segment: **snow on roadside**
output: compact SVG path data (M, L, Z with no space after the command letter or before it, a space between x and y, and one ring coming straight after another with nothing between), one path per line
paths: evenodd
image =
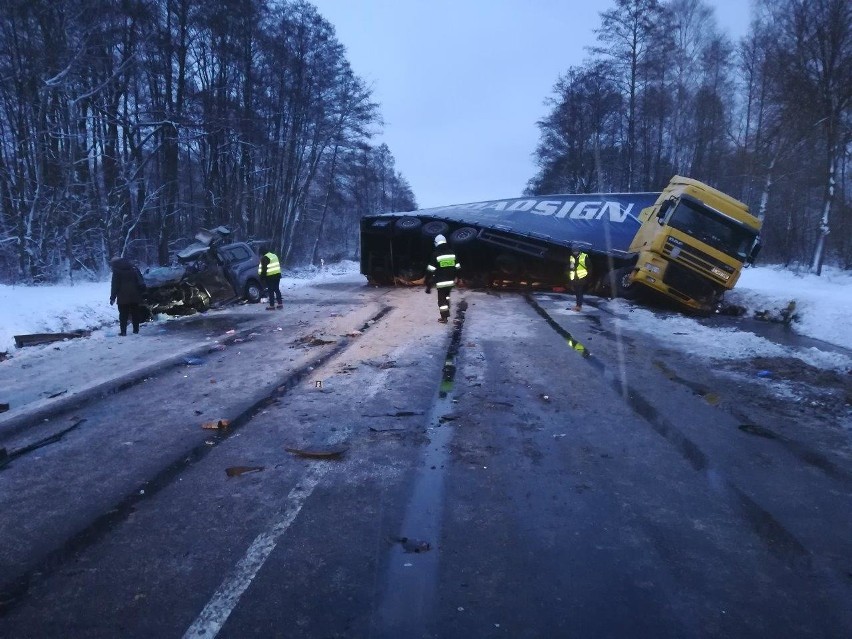
M116 306L109 306L110 280L99 282L83 282L65 285L23 286L0 285L0 353L6 352L11 356L15 351L14 335L53 332L67 332L80 329L93 330L108 326L117 326L118 315ZM308 268L284 274L280 289L285 290L325 281L333 281L358 273L360 268L358 262L346 261L321 268Z
M820 276L808 273L799 273L778 267L745 268L736 287L726 295L726 301L743 306L752 313L761 310L776 311L787 306L793 300L796 305L791 328L799 334L825 341L852 350L852 272L826 266Z
M852 273L827 267L821 277L773 267L758 267L745 270L737 287L726 296L727 301L746 307L749 317L756 311L766 310L775 315L791 301L796 301L795 320L792 325L794 331L852 350ZM0 352L15 353L13 335L42 332L54 332L117 326L117 310L109 305L109 281L53 286L0 286ZM661 317L648 310L633 305L626 321L629 327L655 334L663 330L680 342L685 351L721 359L756 356L783 356L792 354L790 350L751 334L728 328L708 328L685 316ZM283 291L311 284L361 278L358 262L346 261L319 268L306 268L284 274L281 286ZM842 368L850 366L849 358L813 349L799 349L796 356L816 366ZM610 304L624 304L620 299Z

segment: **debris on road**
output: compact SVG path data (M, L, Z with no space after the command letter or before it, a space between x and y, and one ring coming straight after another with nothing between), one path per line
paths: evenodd
M369 414L363 416L367 417L400 417L419 416L424 414L424 411L412 410L399 410L395 412L390 412L379 414Z
M204 360L200 358L192 357L185 357L183 362L187 365L202 365L204 362Z
M772 431L764 427L753 424L741 424L738 428L742 431L750 434L769 439L779 439L778 435Z
M766 378L770 378L772 375L771 371L767 370L761 370L756 373L757 377Z
M44 344L71 339L90 336L91 332L86 330L77 330L72 332L52 333L43 333L19 335L14 336L15 345L19 348Z
M431 544L426 541L414 539L406 537L393 538L392 543L400 543L402 546L405 553L419 553L431 550Z
M302 457L311 458L336 458L340 456L348 450L348 446L339 446L322 446L302 448L298 448L286 447L285 451Z
M226 419L218 419L220 420L203 423L202 426L203 429L218 430L223 430L230 425L230 420Z
M386 427L378 426L370 426L368 430L375 432L401 432L407 429L403 427L397 426L390 426Z
M52 393L47 395L47 398L50 399L58 397L68 392L67 389L63 389L63 390L55 392Z
M397 363L393 360L385 361L384 362L376 360L367 360L363 362L368 365L379 369L384 370L397 367Z
M235 466L226 468L226 474L229 478L239 476L246 474L257 472L264 470L264 466Z
M10 408L10 404L8 403L0 403L0 413L7 412Z

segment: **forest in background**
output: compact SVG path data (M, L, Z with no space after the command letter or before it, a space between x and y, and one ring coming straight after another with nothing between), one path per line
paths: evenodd
M386 146L371 143L383 124L369 88L352 71L333 28L307 0L0 0L0 282L33 283L104 274L110 256L124 254L145 265L164 264L202 228L229 225L237 239L267 241L290 267L357 255L359 219L365 214L416 209L415 196ZM757 0L749 33L737 44L715 26L712 7L704 0L614 0L597 27L598 44L583 64L569 68L556 82L535 155L540 170L528 183L527 194L660 190L675 173L702 180L745 201L764 221L762 262L808 265L818 273L825 261L852 269L852 211L848 170L852 137L852 4L847 0Z
M852 3L848 0L758 0L753 3L754 16L747 35L736 44L716 27L711 6L702 0L614 0L612 9L601 14L596 46L585 63L568 69L556 82L546 118L539 122L540 142L535 154L539 170L528 184L526 194L658 191L676 174L699 179L747 203L764 222L762 262L805 265L818 274L825 262L852 269L852 213L849 166L852 137Z
M360 218L367 213L417 208L413 194L387 146L370 144L382 123L369 89L352 71L333 28L309 2L297 0L0 0L0 282L45 282L80 274L96 276L106 271L109 257L123 254L143 264L168 264L174 251L184 247L201 227L229 226L237 239L266 241L289 266L355 256Z

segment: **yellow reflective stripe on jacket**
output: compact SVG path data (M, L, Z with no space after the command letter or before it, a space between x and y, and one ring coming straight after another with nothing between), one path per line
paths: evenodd
M274 253L268 252L263 256L269 258L269 263L266 269L266 275L271 275L280 274L281 270L279 260L277 256ZM261 274L263 273L263 266L261 262L258 267L258 273Z
M581 253L576 258L572 254L569 258L569 264L568 275L570 280L579 279L583 279L589 274L586 265L586 260L587 256L585 253Z
M454 254L443 254L435 257L438 266L442 268L453 267L456 265L456 258Z

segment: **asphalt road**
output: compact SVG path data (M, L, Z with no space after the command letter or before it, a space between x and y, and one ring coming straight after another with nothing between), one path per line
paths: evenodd
M66 412L0 429L0 444L11 458L0 472L0 637L849 637L852 633L852 448L841 421L849 416L849 376L809 370L802 362L771 361L776 385L752 382L765 360L712 365L666 348L664 341L633 333L600 309L568 314L564 296L456 291L452 324L438 324L435 298L417 289L378 289L343 283L307 288L279 314L250 306L173 323L157 340L176 346L150 356L145 376L81 396ZM62 351L25 371L33 384L68 365ZM167 358L194 346L206 352L202 366ZM92 359L116 357L108 339L88 344ZM201 427L222 420L229 425L215 430Z

